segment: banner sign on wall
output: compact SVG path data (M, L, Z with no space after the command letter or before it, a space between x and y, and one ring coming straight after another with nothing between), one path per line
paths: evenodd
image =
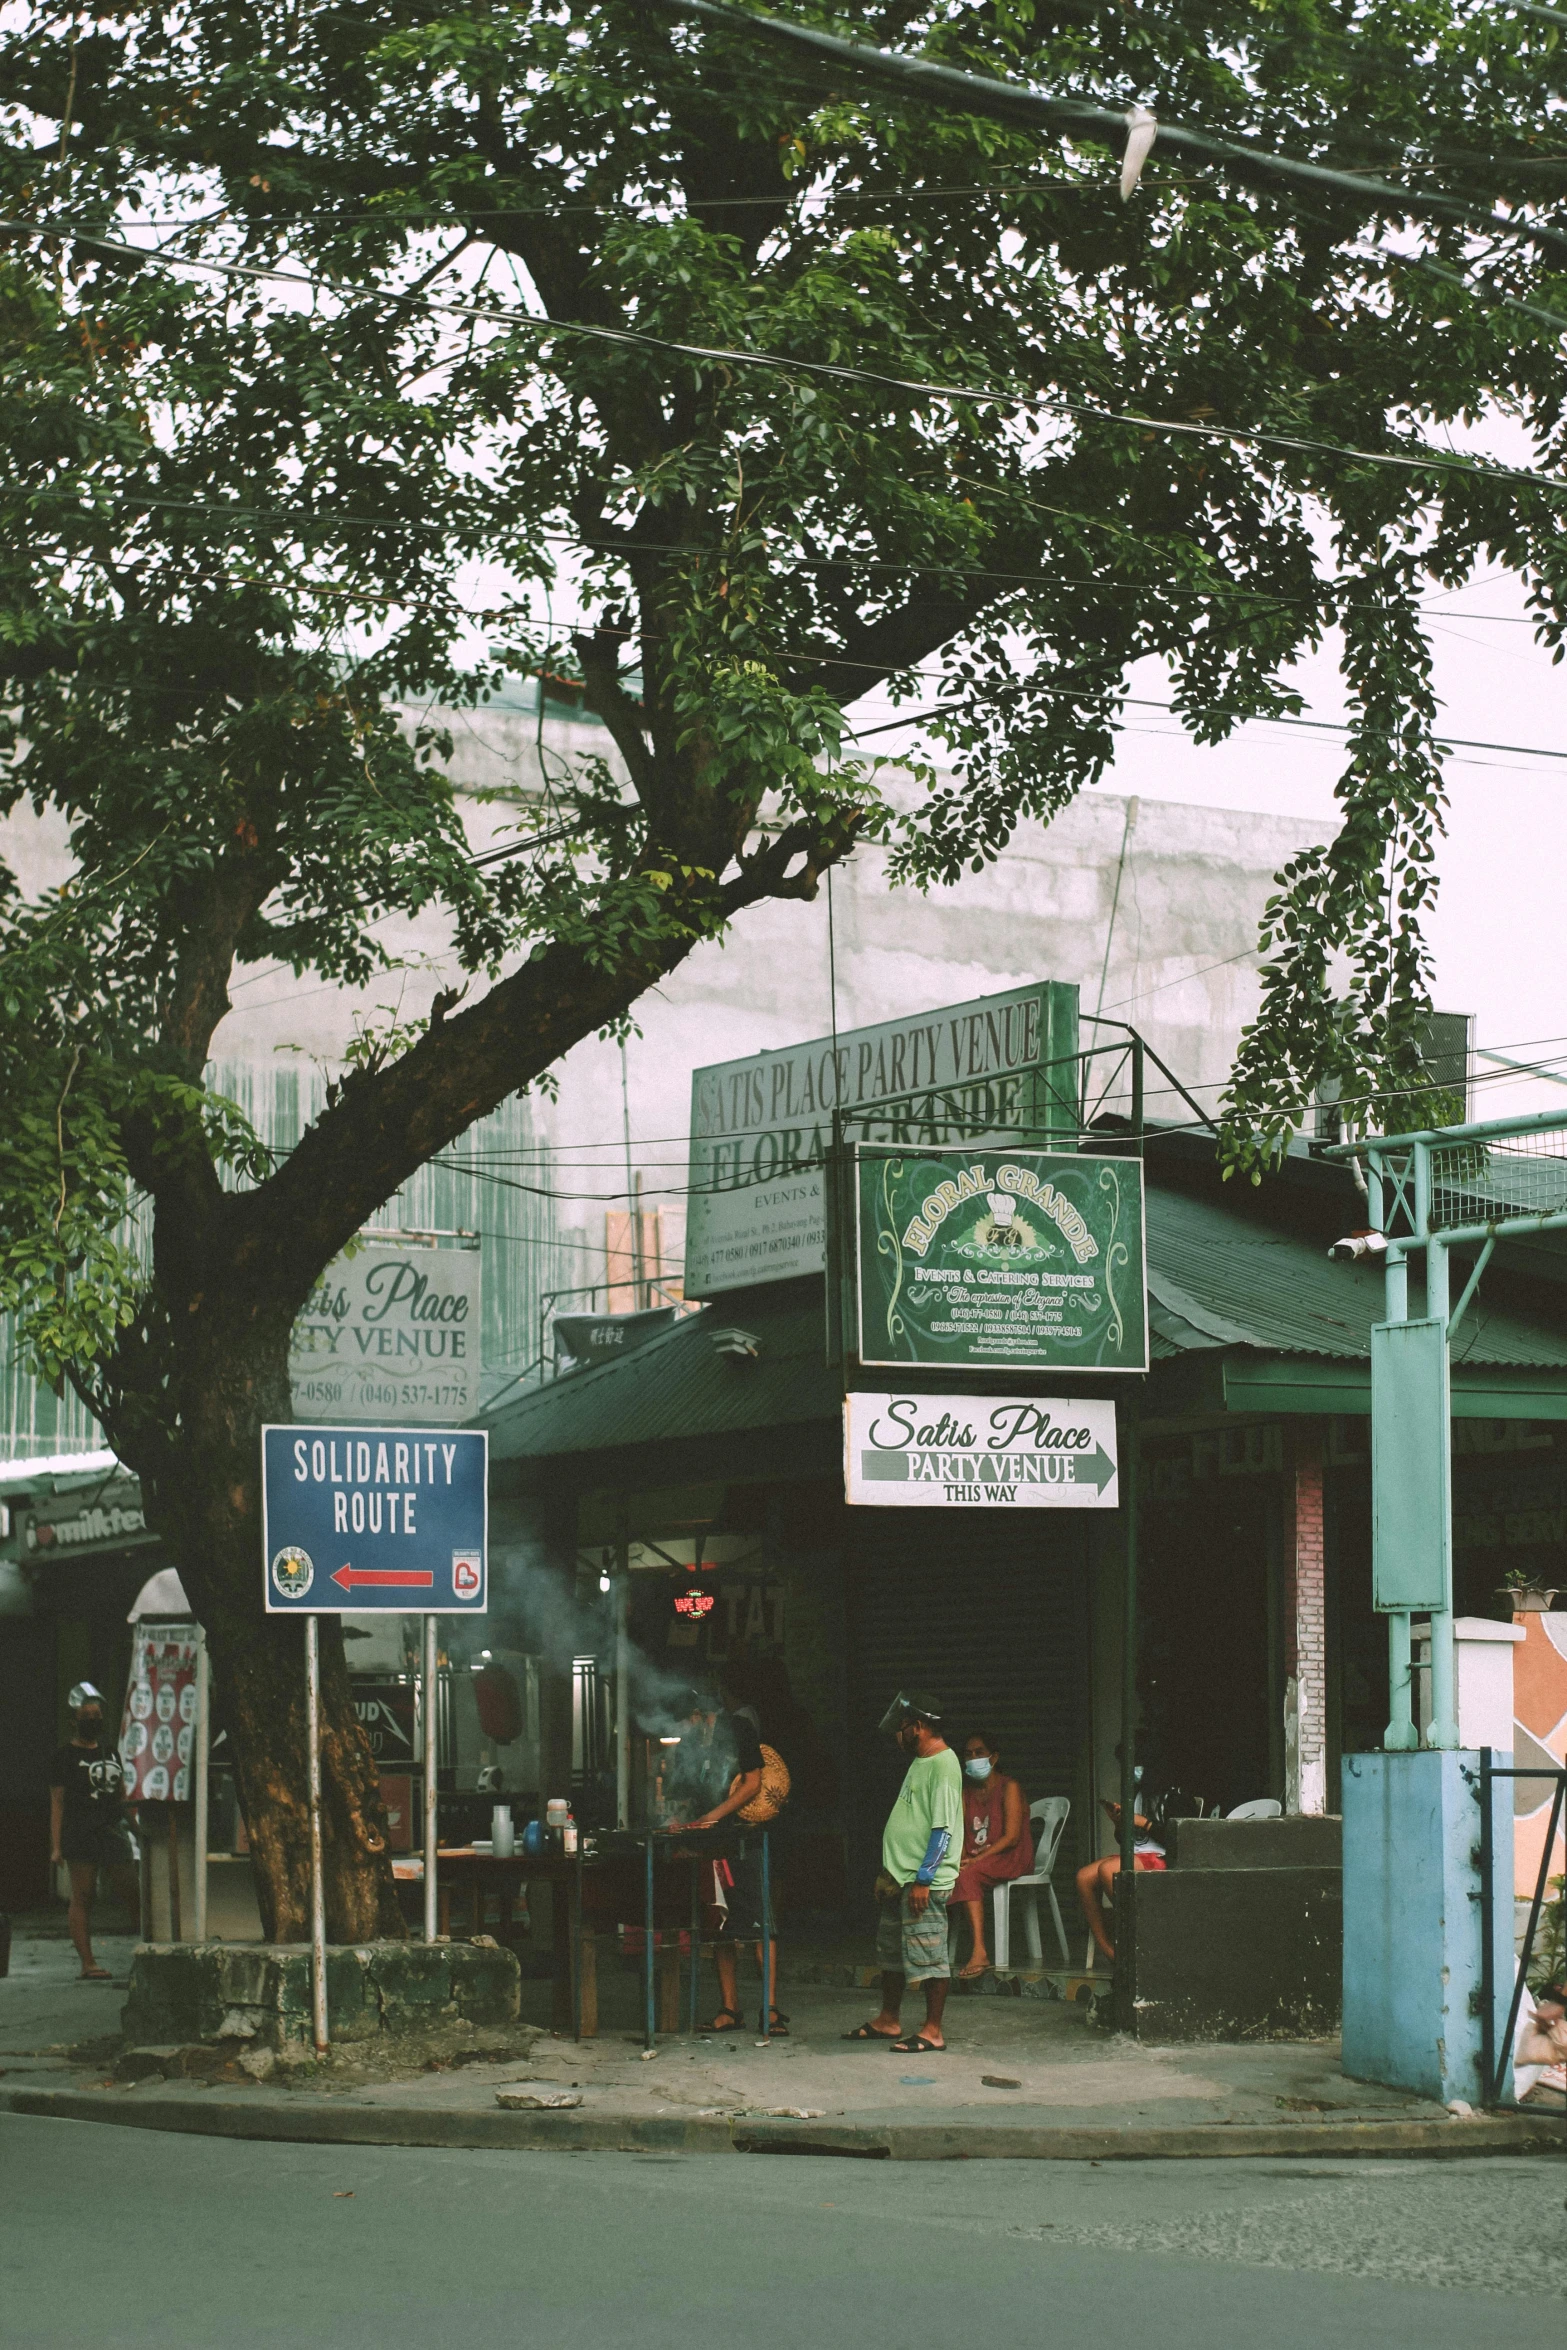
M367 1245L338 1260L325 1272L293 1328L289 1364L296 1415L315 1422L384 1421L449 1427L477 1414L482 1363L481 1255L478 1249Z
M263 1428L263 1551L267 1612L393 1611L406 1613L483 1614L487 1606L487 1432L273 1425Z
M693 1072L685 1295L695 1299L770 1280L820 1272L826 1267L826 1158L832 1144L834 1112L874 1107L875 1125L856 1120L854 1133L887 1142L933 1146L968 1135L1015 1131L1073 1142L1077 1132L1078 990L1068 983L1041 982L994 997L901 1018Z
M131 1801L186 1802L193 1791L191 1770L198 1703L196 1679L200 1638L193 1627L162 1628L146 1627L137 1629L119 1744L125 1775L125 1795Z
M913 1364L956 1369L1142 1371L1148 1367L1142 1169L1137 1158L971 1148L936 1153L860 1148L855 1163L859 1359L867 1365Z
M845 1400L846 1498L850 1504L889 1507L1117 1508L1119 1504L1115 1404L1107 1400L1088 1401L1057 1397L1008 1398L851 1392Z

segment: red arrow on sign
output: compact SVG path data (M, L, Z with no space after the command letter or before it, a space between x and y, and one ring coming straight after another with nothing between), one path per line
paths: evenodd
M346 1563L330 1577L333 1582L350 1592L354 1586L413 1588L432 1587L434 1579L433 1570L356 1569Z

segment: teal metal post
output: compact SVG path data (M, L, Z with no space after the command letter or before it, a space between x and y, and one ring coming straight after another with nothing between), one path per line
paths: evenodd
M1406 1611L1388 1615L1389 1689L1389 1719L1382 1743L1386 1751L1411 1751L1419 1746L1419 1734L1414 1720L1413 1699L1412 1619ZM1408 1259L1402 1244L1391 1242L1385 1259L1386 1317L1390 1323L1408 1320ZM1381 1226L1383 1190L1381 1176L1374 1160L1369 1199L1375 1224Z
M1456 1660L1452 1595L1451 1431L1443 1448L1443 1578L1445 1606L1430 1613L1431 1715L1426 1741L1433 1748L1454 1749L1459 1744L1456 1695ZM1447 1246L1433 1234L1427 1239L1427 1313L1447 1323L1450 1309L1450 1262Z

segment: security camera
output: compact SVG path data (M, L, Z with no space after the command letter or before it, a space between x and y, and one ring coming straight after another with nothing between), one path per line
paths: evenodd
M1360 1230L1337 1240L1327 1252L1331 1260L1349 1262L1385 1254L1388 1244L1386 1236L1373 1230Z

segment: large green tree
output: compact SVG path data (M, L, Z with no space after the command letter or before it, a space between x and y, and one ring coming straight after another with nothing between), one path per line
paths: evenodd
M76 1381L131 1466L212 1636L270 1931L299 1933L307 1889L297 1642L259 1614L258 1426L288 1415L287 1332L320 1271L412 1170L765 897L804 897L862 839L889 835L906 879L955 878L1103 771L1132 662L1160 654L1198 739L1293 705L1289 661L1338 630L1351 718L1338 839L1281 877L1268 990L1236 1075L1231 1148L1242 1165L1276 1147L1324 1074L1352 1095L1409 1077L1442 781L1422 597L1489 561L1526 577L1547 638L1560 636L1566 563L1553 484L1421 462L1448 427L1511 411L1551 476L1561 453L1562 159L1550 131L1558 22L1401 1L1029 6L897 4L800 20L1116 111L1141 101L1220 140L1334 167L1318 184L1163 143L1123 203L1118 132L1084 118L1063 134L792 55L747 24L680 21L648 0L443 6L432 0L126 2L11 11L0 78L0 690L11 754L4 794L68 817L76 873L60 894L4 899L0 1003L0 1290L47 1374ZM330 980L372 972L383 915L443 905L472 991L351 1067L296 1151L274 1166L202 1079L236 968L270 957ZM435 742L409 738L400 702L477 693L473 632L499 662L572 658L620 758L562 781L516 859L470 861ZM329 1625L325 1645L330 1931L395 1929L375 1785ZM931 698L957 774L894 810L843 739L842 709L874 685ZM580 623L546 649L526 590L553 580ZM149 1230L151 1271L117 1236L129 1214Z

